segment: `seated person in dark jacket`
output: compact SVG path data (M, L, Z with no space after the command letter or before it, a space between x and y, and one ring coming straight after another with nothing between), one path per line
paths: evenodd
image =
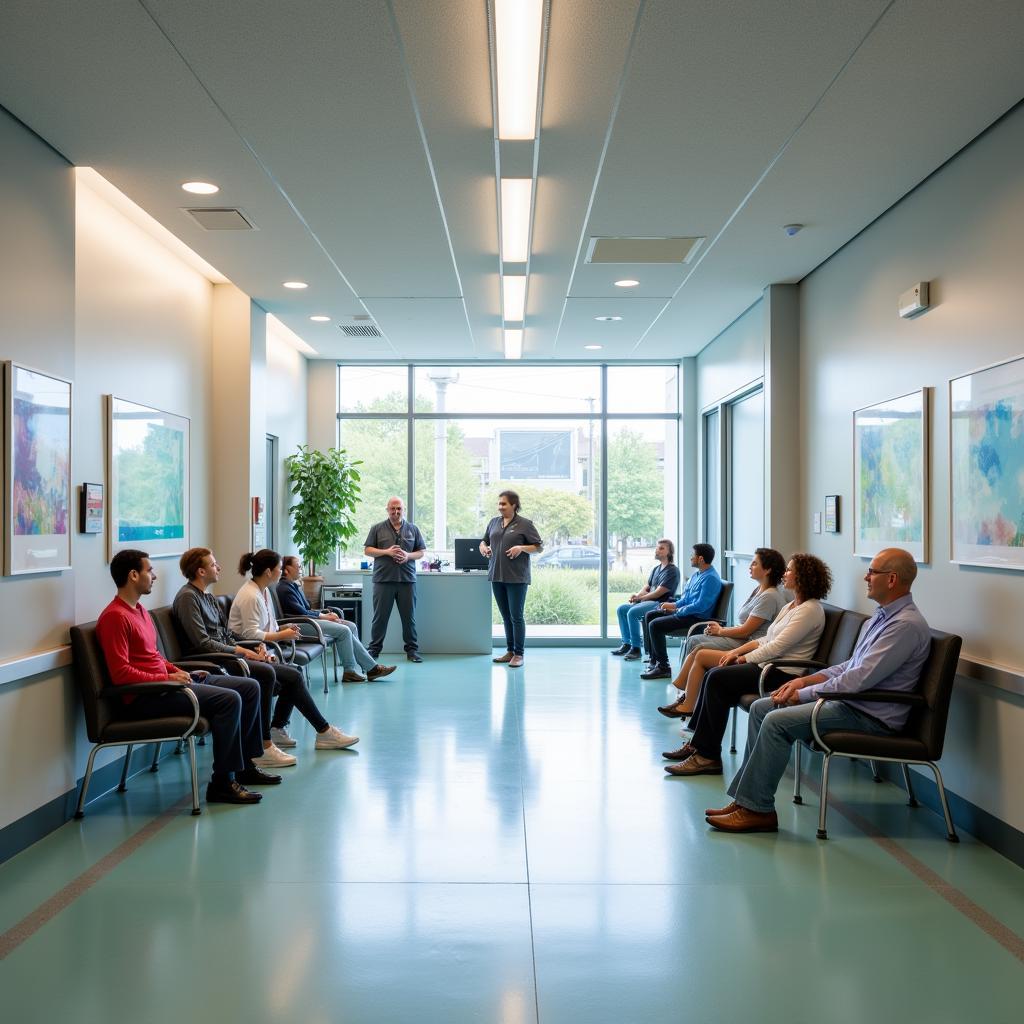
M276 590L283 614L287 616L305 616L315 618L326 637L332 638L338 647L344 671L343 681L358 682L375 679L393 672L396 666L379 665L376 660L365 648L360 641L354 623L349 623L334 612L312 608L302 589L302 573L301 564L297 556L291 555L282 558L282 577L277 585ZM365 678L360 669L366 672Z

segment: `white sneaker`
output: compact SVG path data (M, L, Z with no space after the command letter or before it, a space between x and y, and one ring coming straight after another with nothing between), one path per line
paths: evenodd
M297 759L292 755L286 753L280 749L272 742L270 747L265 748L262 755L252 759L252 763L257 766L263 768L276 768L293 766L297 763Z
M332 725L324 732L317 735L315 742L315 749L343 749L351 746L358 742L358 737L345 734Z
M280 748L290 748L297 746L297 741L288 733L286 728L280 728L272 727L270 731L270 737L273 744Z

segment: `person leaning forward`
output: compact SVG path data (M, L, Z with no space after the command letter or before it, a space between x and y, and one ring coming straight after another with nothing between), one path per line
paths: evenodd
M397 603L402 623L404 647L408 661L420 662L415 622L416 584L416 561L424 555L426 545L419 528L404 518L404 504L401 498L393 496L387 502L387 518L371 527L365 541L364 554L373 558L373 614L370 643L366 648L375 660L382 650L393 605Z

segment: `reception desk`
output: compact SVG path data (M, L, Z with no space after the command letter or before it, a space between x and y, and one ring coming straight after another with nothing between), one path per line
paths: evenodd
M486 571L429 572L419 571L417 575L416 623L419 649L423 654L489 654L492 649L492 595ZM341 588L349 594L361 584L361 637L364 644L369 642L372 619L372 570L346 570L330 573L324 585L322 601L331 601L333 587ZM397 608L393 606L382 654L400 654L404 652L401 623Z

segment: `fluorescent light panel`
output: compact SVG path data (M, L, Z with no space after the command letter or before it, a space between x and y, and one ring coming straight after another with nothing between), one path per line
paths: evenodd
M505 321L519 322L525 320L526 276L504 276L502 280L503 300L503 315Z
M496 73L498 100L498 139L534 139L537 133L537 111L544 0L495 0Z
M503 262L515 262L524 263L528 260L531 206L533 182L528 178L501 178L501 257Z
M523 329L506 329L504 332L504 344L505 358L511 360L516 359L520 359L522 355L523 337L524 333Z

